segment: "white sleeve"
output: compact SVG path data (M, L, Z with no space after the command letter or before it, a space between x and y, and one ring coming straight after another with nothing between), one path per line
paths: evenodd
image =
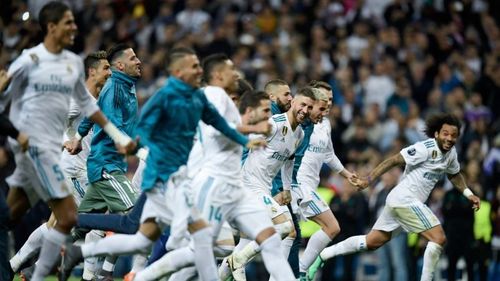
M281 169L281 177L283 186L283 190L291 190L292 178L294 163L294 159L287 159Z
M10 83L6 90L1 94L0 99L0 112L3 112L14 95L21 95L25 93L24 89L27 83L26 83L30 67L34 62L26 52L23 52L23 54L11 64L7 72L7 74L11 79Z
M340 173L344 168L343 164L340 161L336 155L334 151L333 146L331 139L329 139L329 142L327 146L327 150L325 154L325 160L324 162L336 173Z
M68 114L68 118L69 122L71 122L78 118L81 114L80 109L74 100L75 99L71 99L70 102L70 106Z
M454 148L451 155L451 160L450 158L449 164L446 170L446 173L452 175L459 173L460 169L460 163L459 165L457 154L455 148Z
M76 104L80 107L81 111L85 116L89 116L93 114L99 110L99 108L94 102L89 91L87 89L85 85L84 78L83 66L80 60L79 64L80 72L80 76L75 86L75 90L73 94L73 98Z
M271 129L270 133L266 139L267 142L269 143L276 135L278 131L278 127L276 122L274 121L272 117L271 116L268 120L268 121L271 125Z
M227 104L227 100L231 100L226 98L227 94L225 93L226 92L213 90L209 93L208 94L205 88L205 94L207 98L208 101L216 108L218 112L226 121L231 128L236 129L237 125L233 123L228 121L226 117L228 105ZM205 133L210 136L214 136L221 135L222 133L211 126L206 126ZM217 92L212 92L215 91Z
M415 144L402 149L400 152L405 161L406 165L412 166L417 165L423 162L428 159L429 154L426 147L425 146L422 142L415 143Z

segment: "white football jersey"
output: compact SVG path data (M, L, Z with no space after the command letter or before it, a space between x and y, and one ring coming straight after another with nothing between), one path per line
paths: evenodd
M460 166L457 157L457 153L455 147L443 155L434 137L426 140L418 142L401 150L400 154L402 155L405 161L406 165L404 173L399 183L389 194L386 201L391 206L406 206L417 200L424 203L437 182L447 174L457 174L460 170Z
M272 187L272 180L282 168L282 179L284 187L290 187L293 168L293 159L290 159L303 139L304 135L302 128L298 125L294 132L291 127L286 113L271 116L269 120L272 127L270 136L266 139L268 143L264 149L250 150L248 156L243 165L243 182L245 186L255 187L269 191Z
M42 43L34 47L26 50L9 67L8 74L12 79L5 96L12 98L10 118L16 127L27 134L30 139L30 144L37 146L48 147L60 149L63 139L63 135L67 125L68 113L70 105L70 99L73 98L86 116L93 114L98 110L97 105L91 100L91 96L85 87L84 78L84 67L80 57L68 50L64 50L58 54L50 53Z
M69 154L67 150L63 150L61 160L61 166L66 175L70 177L77 177L80 175L86 175L87 168L86 163L88 156L90 152L90 144L93 134L92 128L87 135L81 140L82 149L80 153L73 155ZM68 116L69 123L64 136L64 141L72 139L75 135L81 122L82 122L85 116L81 112L77 104L76 104L73 99L70 102L70 110ZM91 98L95 104L97 101L92 95Z
M324 162L336 173L341 172L344 168L344 167L334 152L331 136L331 126L328 118L324 118L320 123L314 125L314 129L310 139L309 145L305 153L297 174L297 180L299 184L304 185L314 190L317 188L320 180L319 173Z
M211 126L200 121L198 127L198 133L195 142L195 147L194 151L196 155L190 155L190 162L188 165L189 169L195 169L199 168L214 176L222 176L231 180L241 180L241 159L243 149L241 145L233 141ZM208 86L204 88L204 92L209 102L211 102L221 115L231 127L235 128L241 124L241 117L235 104L227 94L223 88L214 86ZM200 151L199 147L201 147L202 153L202 157L200 157ZM199 161L198 165L192 162Z

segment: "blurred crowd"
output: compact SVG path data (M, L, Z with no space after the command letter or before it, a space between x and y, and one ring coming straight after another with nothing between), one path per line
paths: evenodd
M486 280L488 266L492 277L495 262L499 277L500 216L500 0L297 0L127 0L64 0L73 8L79 29L79 35L73 50L83 56L123 41L132 45L143 64L143 74L137 85L137 93L141 104L151 96L166 79L164 61L170 49L178 45L193 47L201 57L221 51L230 56L245 78L257 89L261 89L267 80L279 78L289 82L293 91L314 79L328 82L334 88L334 106L331 112L332 136L336 153L346 166L363 175L389 155L396 153L406 145L423 139L424 118L435 112L452 112L463 120L463 127L457 149L466 181L471 189L483 198L485 211L474 213L463 196L458 195L445 180L433 192L429 204L440 215L448 237L447 255L450 281L457 256L466 259L469 278L473 276ZM345 182L325 170L323 184L335 192L331 205L343 231L337 239L364 232L374 221L387 193L396 184L401 171L387 174L374 188L363 194L352 193ZM46 0L12 0L2 4L0 26L2 47L0 68L4 68L26 48L41 42L36 16ZM418 260L418 239L411 245L412 238L401 243L414 250L408 255ZM398 272L391 269L387 275L395 280L402 280ZM346 272L353 269L346 268L343 280L352 280ZM406 276L415 277L409 265ZM391 265L396 269L400 258Z

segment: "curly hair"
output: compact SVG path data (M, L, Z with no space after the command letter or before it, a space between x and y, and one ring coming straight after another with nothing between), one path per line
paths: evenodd
M451 114L445 113L439 113L441 114L436 114L429 117L426 121L426 126L425 133L428 137L433 138L435 133L436 132L440 133L439 132L443 126L445 124L457 127L459 133L461 128L461 124L458 118Z

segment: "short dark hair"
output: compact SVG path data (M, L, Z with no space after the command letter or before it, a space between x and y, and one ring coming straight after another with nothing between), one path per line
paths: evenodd
M267 92L268 92L270 87L275 86L281 85L286 86L290 85L285 81L281 79L273 79L267 82L266 83L264 87L264 91Z
M457 128L460 134L461 124L458 118L455 116L451 114L445 113L438 113L440 114L435 114L429 117L426 121L426 126L425 133L428 137L433 138L434 138L434 136L435 132L439 133L444 124L458 127Z
M212 73L216 67L220 65L225 63L229 58L226 54L222 53L217 53L208 56L204 58L201 64L203 69L203 79L207 84L212 78Z
M63 18L66 11L70 10L69 6L61 2L56 1L52 1L43 6L39 13L38 18L41 29L44 36L47 35L48 30L47 29L47 25L50 23L57 23Z
M238 81L238 88L236 92L231 94L235 94L240 97L247 92L253 91L254 89L250 82L243 78L239 78Z
M101 60L107 60L107 52L102 50L101 50L89 54L84 60L85 76L87 80L89 76L89 69L92 68L97 68Z
M113 45L107 52L107 61L108 59L109 63L113 63L116 59L122 55L124 51L131 48L130 45L123 43L118 43L120 44Z
M322 88L331 92L332 88L327 82L315 80L311 80L307 85L313 88L318 88L316 89Z
M188 55L196 55L196 53L193 49L186 47L176 47L169 51L167 62L168 69L169 71L172 64L173 64L180 59Z
M261 101L264 100L270 100L269 96L266 92L262 91L247 91L241 96L239 104L239 110L240 114L244 114L247 108L255 108L259 106Z
M295 96L295 97L299 96L303 96L308 97L315 101L316 101L316 98L312 87L307 86L305 87L299 88Z

